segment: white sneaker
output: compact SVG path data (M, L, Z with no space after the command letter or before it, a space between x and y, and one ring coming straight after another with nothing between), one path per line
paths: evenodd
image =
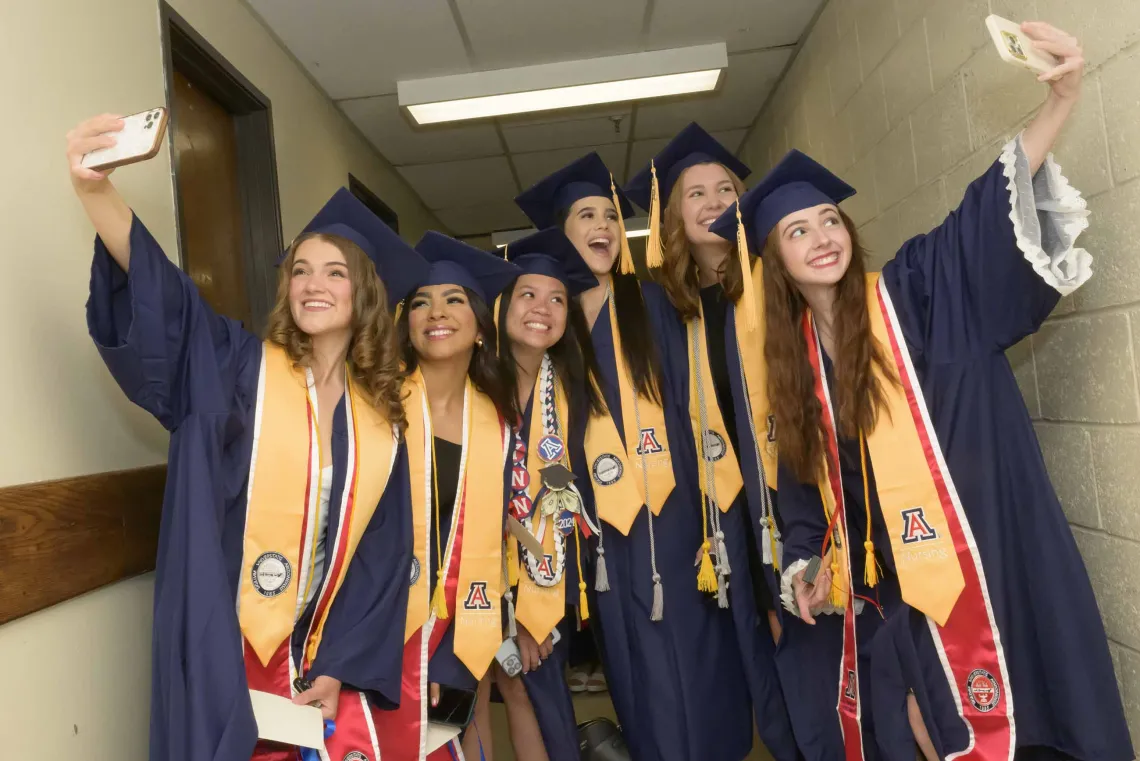
M587 692L592 693L597 693L606 692L608 688L605 676L602 670L599 668L589 675L586 685Z
M581 693L587 691L591 675L584 671L579 669L572 669L569 673L567 680L569 688L572 693Z

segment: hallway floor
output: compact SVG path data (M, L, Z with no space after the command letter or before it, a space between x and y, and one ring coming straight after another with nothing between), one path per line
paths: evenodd
M505 709L501 703L492 703L492 721L494 741L494 761L517 761L509 742L509 733ZM574 696L575 710L579 722L600 717L615 718L613 708L607 693L599 694L582 694ZM752 752L745 761L772 761L771 757L760 744L757 737Z

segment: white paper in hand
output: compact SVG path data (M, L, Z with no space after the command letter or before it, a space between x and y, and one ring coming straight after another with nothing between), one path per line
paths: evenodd
M313 706L299 706L294 704L287 698L250 689L250 696L260 739L314 749L324 752L324 724L321 710Z
M435 723L428 723L426 749L429 754L434 751L450 742L459 736L461 730L454 726Z

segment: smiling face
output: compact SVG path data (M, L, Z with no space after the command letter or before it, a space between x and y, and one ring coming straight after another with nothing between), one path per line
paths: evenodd
M543 275L525 274L518 278L513 290L506 318L506 329L511 345L512 354L523 348L543 353L559 341L565 333L568 311L569 298L565 285L558 279Z
M779 253L788 273L799 287L833 286L842 278L851 263L852 253L852 243L851 236L836 206L832 204L824 204L792 213L783 218L776 227Z
M447 361L465 355L469 358L474 349L478 333L477 320L465 290L460 285L447 284L421 287L408 302L408 317L409 339L421 362L426 363Z
M296 249L290 272L288 294L290 311L297 328L312 337L351 331L353 319L353 287L346 258L339 248L327 240L316 237L304 241Z
M685 170L676 184L677 190L681 195L680 209L685 235L690 244L723 244L723 239L709 231L709 227L738 197L737 187L725 167L717 163L695 165Z
M620 230L618 222L618 213L611 199L599 196L583 198L575 202L571 207L563 228L566 235L573 243L587 265L596 276L602 276L609 273L620 250Z

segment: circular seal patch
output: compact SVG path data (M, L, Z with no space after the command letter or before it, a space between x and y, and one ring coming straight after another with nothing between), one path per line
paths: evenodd
M539 455L544 462L551 463L555 463L561 459L565 450L565 446L561 438L553 434L544 436L539 442L538 447Z
M410 586L414 586L419 579L421 570L419 559L413 556L410 566Z
M718 461L724 457L727 451L725 439L716 431L706 430L703 437L703 442L704 456L707 461L712 462Z
M253 586L259 594L265 597L274 597L280 594L289 586L292 575L291 565L283 555L275 552L265 552L253 564L251 574Z
M352 751L347 754L342 761L369 761L369 758L363 753L359 751Z
M967 693L973 707L980 712L986 713L996 708L1000 698L1000 688L997 681L991 673L983 669L975 669L969 675L966 683Z
M623 476L623 467L621 462L614 454L602 454L594 462L592 468L592 474L594 479L599 485L606 486L610 485L618 481Z

